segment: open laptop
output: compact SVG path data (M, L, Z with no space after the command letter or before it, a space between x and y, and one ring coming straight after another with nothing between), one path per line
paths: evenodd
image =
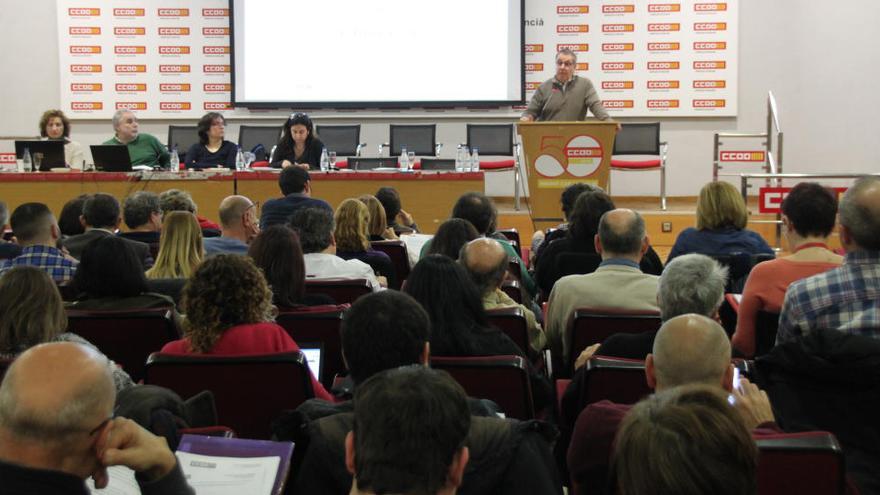
M96 169L100 171L125 172L132 172L132 166L131 159L126 145L91 145L90 147Z
M305 355L309 368L319 382L322 380L323 374L322 364L323 346L322 342L301 342L297 344L300 348L300 351Z
M41 152L43 156L40 164L39 171L47 172L54 168L61 168L65 167L64 147L64 142L60 140L16 140L15 145L16 159L22 159L24 150L28 148L33 160L33 155ZM33 167L35 164L32 160Z

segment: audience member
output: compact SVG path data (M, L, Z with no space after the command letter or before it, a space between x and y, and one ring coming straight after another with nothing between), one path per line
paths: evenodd
M59 227L63 238L81 234L86 231L82 223L80 218L82 215L83 206L85 202L90 196L89 194L82 194L66 202L62 208L58 221Z
M816 183L803 183L796 185L788 194L781 204L784 237L792 255L757 264L750 273L745 285L737 314L736 331L732 337L732 344L743 356L753 357L756 350L756 319L759 311L774 313L780 312L787 287L793 282L840 266L843 258L831 251L827 244L829 236L834 228L837 211L836 193Z
M287 167L280 172L278 183L284 197L268 200L263 206L260 221L260 226L263 230L274 224L287 224L294 212L302 208L322 208L333 214L333 209L328 203L320 199L311 197L312 191L309 173L301 168L297 167Z
M787 290L782 307L776 343L792 341L811 333L832 330L880 339L880 242L880 178L868 176L857 180L842 197L839 208L840 240L846 252L843 266L792 283Z
M755 433L779 432L767 395L746 379L742 378L739 389L734 386L734 368L731 362L731 347L726 334L720 324L702 315L686 314L667 320L660 329L654 342L653 352L645 359L645 372L648 385L658 393L683 385L698 384L710 386L733 394L735 406L748 430L760 429ZM599 475L608 465L614 438L625 415L633 406L604 400L589 405L578 415L568 452L568 466L572 479L582 483L587 479L600 480L605 478Z
M155 193L147 191L139 191L126 198L123 204L123 218L130 231L120 232L119 236L124 238L149 244L159 244L163 214L159 204L159 196Z
M81 144L70 139L71 126L70 121L62 110L52 109L44 112L39 121L40 136L45 139L52 140L59 140L64 142L64 152L65 162L68 167L78 170L82 170L85 162L85 157L83 148Z
M225 139L225 119L222 114L215 112L208 112L198 121L197 130L200 142L192 144L186 152L184 161L186 168L199 170L204 168L223 167L230 169L235 169L235 162L238 148L235 144ZM172 144L177 147L177 142Z
M58 288L45 272L36 267L28 266L20 266L11 269L0 278L0 336L0 358L11 359L37 344L59 341L74 342L95 348L92 344L74 333L66 332L68 321ZM117 392L134 385L129 375L109 359L107 364L111 371L115 387Z
M9 259L21 255L21 246L14 242L9 242L4 239L0 239L0 259ZM8 227L9 215L9 211L6 203L0 200L0 229L5 233Z
M166 307L174 307L173 299L151 291L137 255L125 240L115 236L100 237L89 243L83 253L82 258L73 280L73 287L77 294L77 300L68 304L69 309L104 310L121 310Z
M562 358L562 362L569 362L570 346L569 324L576 309L586 306L603 309L642 311L659 311L656 297L659 277L641 272L639 263L649 246L644 221L638 213L627 209L615 209L602 215L594 242L596 251L603 257L599 267L594 273L583 275L571 275L563 277L556 282L549 297L546 324L548 342L555 357Z
M102 144L109 145L126 145L133 166L139 165L168 167L170 163L170 154L167 148L155 136L145 133L140 133L138 119L132 111L125 109L119 109L114 114L112 120L115 136Z
M184 211L173 211L164 216L161 237L158 255L155 264L145 273L148 279L158 279L189 278L201 262L203 257L202 232L194 215Z
M336 242L333 234L334 228L334 220L332 211L322 208L299 208L292 214L290 224L299 235L303 251L306 270L306 279L328 279L337 278L366 279L374 291L379 291L386 282L384 277L377 277L370 265L356 259L344 260L336 255Z
M386 371L362 384L356 392L354 400L354 419L351 432L346 436L346 467L354 476L351 494L417 493L422 494L455 494L462 482L470 454L465 442L471 426L471 420L464 391L447 373L416 366Z
M80 259L87 244L96 239L115 235L121 221L120 206L116 198L108 194L97 193L87 198L84 203L81 220L85 228L85 233L67 238L64 242L64 246L74 258ZM128 239L123 239L135 252L140 260L144 270L150 268L154 262L148 245L142 242L133 241Z
M700 191L696 213L696 228L689 227L679 234L668 256L667 263L679 255L690 253L712 255L740 253L773 255L774 251L759 234L746 228L748 221L748 209L739 191L729 183L721 181L707 183Z
M271 166L277 168L283 168L295 165L304 170L320 168L320 160L324 145L314 134L313 123L306 113L294 113L287 120L282 129L282 136L276 148L272 159Z
M56 247L60 237L60 232L57 222L48 207L42 203L24 203L14 210L10 219L11 226L18 243L22 247L20 255L14 258L0 261L0 275L15 266L30 265L45 270L56 283L65 284L73 278L78 262Z
M483 307L487 309L518 307L522 310L527 322L530 349L536 353L540 352L546 345L546 337L541 327L537 322L534 313L526 307L517 303L500 289L506 273L508 264L507 254L496 239L480 238L467 243L461 251L460 263L465 267L481 294Z
M591 184L583 182L579 182L567 186L560 195L560 202L564 223L559 224L556 228L548 229L544 231L537 230L534 234L532 240L532 264L536 266L542 252L545 247L555 240L565 238L568 234L568 229L570 225L570 219L574 209L575 203L580 194L586 192L601 191L601 189Z
M221 237L205 237L203 243L206 257L223 253L236 254L247 254L248 246L259 233L260 229L257 212L257 205L245 196L234 195L224 198L219 207L219 215L221 227Z
M758 449L742 419L728 403L724 394L714 387L691 385L656 394L637 404L627 415L619 429L612 458L610 484L617 493L632 495L667 494L692 495L712 494L727 495L751 495L757 492L757 471Z
M386 217L388 223L388 227L393 229L394 233L398 235L420 232L413 218L409 213L402 209L401 199L399 193L395 188L386 186L378 189L375 195L384 208Z
M148 432L129 419L113 417L115 393L106 358L88 347L72 343L51 343L37 346L25 352L14 361L0 387L0 476L3 480L3 493L90 493L84 482L90 476L100 489L108 484L107 467L122 464L136 472L135 478L142 494L194 494L185 479L175 456L163 439Z
M375 196L369 194L365 194L357 198L367 206L369 217L368 227L369 241L395 240L399 238L392 228L388 226L384 208Z
M595 236L598 231L599 220L605 212L615 209L613 201L604 191L594 190L582 193L575 201L573 208L568 217L569 224L562 237L556 236L556 239L545 240L540 256L535 266L535 278L543 294L548 297L555 283L562 276L573 274L586 274L590 271L581 271L588 267L577 265L567 265L565 258L571 255L593 255L598 257L595 246ZM642 272L653 275L660 275L664 266L651 246L638 262Z
M178 189L170 189L160 193L159 197L160 207L164 216L173 211L186 211L195 215L201 229L204 237L215 237L220 235L220 226L217 224L198 214L198 208L189 192Z
M371 266L376 274L385 277L388 281L390 286L395 287L396 274L390 257L384 252L373 249L370 243L368 229L369 213L365 204L358 199L350 198L341 202L334 215L335 226L334 235L336 242L337 256L343 259L357 259Z
M425 256L435 254L444 255L454 260L458 259L460 253L463 246L467 243L481 237L476 229L469 221L458 218L449 218L440 225L429 246L425 252Z
M285 330L273 322L275 310L272 305L272 293L261 272L249 257L237 255L221 254L208 259L199 266L185 287L182 302L186 318L184 325L184 338L166 344L160 352L174 354L245 355L298 351L299 347ZM311 381L316 397L333 401L332 397L312 375Z
M328 304L336 304L334 300L328 296L321 294L309 294L305 292L305 279L306 275L302 249L298 235L292 229L285 225L273 225L260 233L251 243L247 253L262 271L273 293L273 303L280 308L295 309L304 306L312 306Z

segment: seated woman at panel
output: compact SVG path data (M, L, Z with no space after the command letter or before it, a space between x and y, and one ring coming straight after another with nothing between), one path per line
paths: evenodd
M298 235L286 225L273 225L260 233L251 243L248 250L248 254L262 271L273 293L272 302L281 309L295 309L299 307L329 304L336 304L333 299L323 294L306 294L305 289L305 268L302 250Z
M687 228L679 234L668 256L667 263L679 255L693 253L712 255L740 253L773 255L774 251L758 233L745 228L748 221L748 212L747 207L741 195L733 185L722 181L707 183L700 191L696 213L696 228Z
M81 170L85 160L83 148L79 143L70 139L70 132L71 128L70 121L61 110L48 110L42 114L39 124L41 138L42 137L49 140L60 140L64 141L64 148L65 162L70 168Z
M184 325L184 338L166 344L160 352L172 354L242 355L266 354L297 351L299 347L283 328L273 322L275 310L272 305L272 293L261 272L249 257L229 254L222 254L211 257L201 264L184 288L183 297L183 307L187 316ZM316 398L333 401L332 397L312 375L311 380Z
M225 139L225 118L218 112L209 112L200 119L197 125L197 130L199 138L199 142L192 145L186 152L184 160L187 169L200 169L218 167L235 168L235 161L238 147L233 143Z
M444 255L454 260L457 260L462 247L469 242L480 237L475 227L467 220L456 218L452 218L443 222L439 227L429 246L422 254L425 256L436 254Z
M285 122L282 132L282 136L273 155L271 166L277 168L281 168L293 165L298 165L310 169L320 169L319 163L324 144L315 136L311 119L305 113L295 113Z
M104 310L121 310L166 307L174 307L174 302L171 298L150 291L139 257L124 239L114 236L106 236L90 242L85 248L72 283L78 298L66 306L71 309Z
M392 228L387 226L387 219L384 208L377 198L372 195L366 194L357 198L367 206L369 216L368 225L369 240L373 241L394 240L399 239Z
M410 274L404 290L421 304L429 315L431 322L430 350L432 355L465 357L470 356L513 355L526 357L521 349L503 332L490 326L479 290L461 265L447 256L430 255L418 262ZM549 382L529 366L535 410L539 410L550 403L552 398Z
M82 344L94 348L92 344L76 334L66 332L68 322L58 288L45 271L34 266L18 266L7 271L0 280L0 358L11 359L33 346L42 343L64 341ZM117 392L134 385L128 374L108 359L108 365L112 373Z
M781 205L784 236L791 254L787 256L757 264L751 271L745 284L738 313L736 330L732 338L732 345L747 357L752 357L756 349L756 317L759 310L779 314L788 287L792 282L824 272L838 266L843 262L843 258L830 250L827 243L834 226L837 212L837 200L834 192L816 183L800 183L791 190Z
M182 211L173 211L164 216L163 221L158 255L153 266L146 272L146 276L151 279L189 278L201 262L203 258L202 232L194 214Z
M334 235L337 249L336 255L343 259L357 259L371 266L377 276L384 276L388 281L389 287L396 287L394 267L389 256L383 252L372 249L370 244L368 230L369 215L366 205L359 200L350 198L341 202L334 215L335 225Z
M596 252L594 238L598 231L599 222L603 214L616 208L613 202L606 192L597 189L583 192L576 199L568 220L567 234L542 246L541 255L535 268L536 280L543 294L548 297L556 281L563 276L578 273L587 273L579 262L574 265L564 266L560 261L567 254L591 254L596 256L596 266L598 266L599 256ZM645 273L655 275L662 273L663 265L659 257L652 247L650 246L640 262L640 268Z

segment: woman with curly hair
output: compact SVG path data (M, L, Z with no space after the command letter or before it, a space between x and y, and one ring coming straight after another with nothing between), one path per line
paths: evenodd
M341 202L334 215L335 225L334 235L336 242L336 255L344 260L357 259L371 266L377 275L386 277L389 287L396 287L394 268L390 258L386 253L372 249L369 238L368 226L369 222L369 213L366 205L358 199L350 198Z
M159 252L154 264L146 273L147 278L158 279L189 278L201 262L203 255L203 249L202 232L196 218L192 213L181 211L174 211L167 214L163 219Z
M261 272L249 257L230 254L222 254L211 257L201 264L183 289L182 305L187 316L184 325L184 338L166 344L160 352L172 354L246 355L298 351L299 347L283 328L273 322L275 310L272 304L272 293ZM333 401L332 397L312 375L311 381L316 398Z

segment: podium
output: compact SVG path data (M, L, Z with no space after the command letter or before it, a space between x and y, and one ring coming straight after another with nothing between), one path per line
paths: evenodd
M521 136L528 177L531 210L534 222L561 222L559 199L563 189L574 183L586 182L607 190L610 171L610 163L617 123L597 121L593 122L521 122L517 124L517 132Z

